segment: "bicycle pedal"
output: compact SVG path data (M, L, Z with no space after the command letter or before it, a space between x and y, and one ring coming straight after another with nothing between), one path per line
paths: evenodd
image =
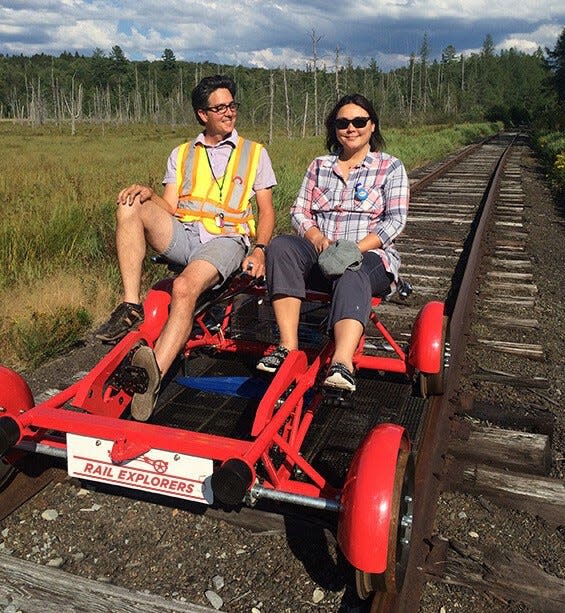
M354 394L345 390L328 388L323 389L324 402L329 406L345 408L352 408L354 405Z
M115 385L130 395L137 393L145 393L147 390L149 382L149 376L146 370L143 368L129 364L130 365L124 365L116 375Z

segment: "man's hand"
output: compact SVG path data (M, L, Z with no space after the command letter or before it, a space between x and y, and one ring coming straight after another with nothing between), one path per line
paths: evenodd
M255 248L249 255L245 257L242 263L242 271L255 278L264 277L266 272L265 265L265 255L263 250L259 248Z
M139 199L139 203L142 204L146 201L154 198L155 194L154 190L151 187L135 184L120 191L117 198L117 205L132 206L137 198Z

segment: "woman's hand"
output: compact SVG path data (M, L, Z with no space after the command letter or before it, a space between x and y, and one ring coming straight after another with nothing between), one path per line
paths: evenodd
M311 242L315 249L318 254L325 250L331 243L332 241L322 234L320 230L316 228L312 228L305 233L305 237Z

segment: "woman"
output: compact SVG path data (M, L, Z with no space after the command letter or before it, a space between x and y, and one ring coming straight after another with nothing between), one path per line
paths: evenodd
M379 130L377 115L371 102L359 94L350 94L340 99L326 118L326 144L329 154L315 159L308 168L299 193L291 209L292 224L299 235L283 235L272 240L267 250L266 265L268 287L276 320L280 331L280 344L272 353L262 358L257 365L258 370L275 373L290 351L298 348L298 329L301 302L305 297L306 287L329 290L332 296L328 326L334 337L336 348L323 386L351 391L356 390L353 357L369 318L372 296L385 296L391 291L391 283L397 281L400 258L394 247L394 240L405 227L409 197L409 182L403 164L397 159L381 151L384 142ZM336 278L324 278L317 259L335 241L344 241L350 250L359 248L361 265L348 268Z

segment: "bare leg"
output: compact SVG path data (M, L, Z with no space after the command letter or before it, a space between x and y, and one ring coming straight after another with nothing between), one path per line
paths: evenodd
M123 285L123 301L139 304L141 286L142 266L146 251L146 241L159 252L166 249L172 237L172 216L152 201L148 200L141 205L137 197L131 206L118 204L116 214L117 219L116 240L119 266Z
M276 321L278 325L280 333L280 344L288 350L294 350L298 349L298 330L301 302L299 298L288 296L276 296L271 299Z
M203 260L195 260L190 262L181 274L174 280L170 310L168 320L155 345L154 349L155 357L161 373L165 373L169 368L184 346L192 330L193 320L196 303L200 295L206 290L218 283L220 277L216 268L208 262Z
M359 321L352 319L342 319L334 324L334 335L336 348L332 359L332 363L342 363L353 373L353 356L363 333L363 326Z

